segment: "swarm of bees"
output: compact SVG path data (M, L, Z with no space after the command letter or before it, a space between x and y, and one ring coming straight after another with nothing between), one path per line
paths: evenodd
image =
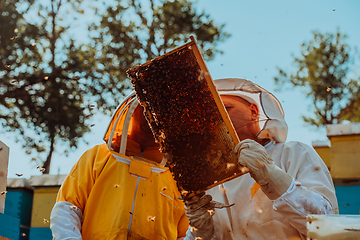
M37 170L38 169L41 171L39 172L43 172L47 169L45 168L40 167L42 166L37 166Z
M210 186L239 172L237 165L237 159L233 151L234 143L231 138L217 106L214 97L205 79L206 73L200 67L191 47L186 47L167 55L164 55L145 64L132 68L127 71L136 92L138 100L145 110L144 114L155 137L160 146L160 151L171 156L167 163L182 195L185 196L201 190L205 190Z

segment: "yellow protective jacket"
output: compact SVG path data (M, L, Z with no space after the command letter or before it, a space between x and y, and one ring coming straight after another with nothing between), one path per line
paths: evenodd
M138 105L133 93L122 105L114 116L104 139L108 143L96 146L86 151L72 169L60 188L55 206L51 215L51 228L55 239L65 239L74 232L73 239L176 239L184 236L188 227L188 221L184 211L183 201L177 199L180 195L170 172L167 168L151 162L151 159L162 157L157 148L147 148L141 154L142 158L131 157L131 153L140 151L138 144L122 137L124 128L127 132L127 124L131 124L131 116L133 109ZM82 238L75 236L81 232ZM82 218L81 224L76 217ZM125 140L127 144L119 145ZM120 149L116 153L113 148ZM119 148L114 147L115 142ZM75 216L75 220L71 218Z

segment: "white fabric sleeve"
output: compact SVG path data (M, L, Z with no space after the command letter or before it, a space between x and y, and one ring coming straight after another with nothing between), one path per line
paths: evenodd
M51 213L50 220L50 226L53 236L53 240L82 240L81 232L81 228L82 212L78 207L71 203L65 201L61 201L56 203L53 208Z
M294 227L302 234L306 236L307 231L306 222L306 216L309 214L332 214L332 208L330 202L321 195L302 186L301 183L293 179L293 180L288 189L285 193L273 202L273 206L275 211L283 215L290 223Z

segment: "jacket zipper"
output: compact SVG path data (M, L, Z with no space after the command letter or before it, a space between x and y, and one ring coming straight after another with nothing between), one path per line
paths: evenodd
M134 195L133 200L132 209L130 213L130 217L129 224L128 228L127 239L129 238L130 231L132 223L132 220L134 212L135 201L138 188L140 178L141 177L137 176L137 181Z

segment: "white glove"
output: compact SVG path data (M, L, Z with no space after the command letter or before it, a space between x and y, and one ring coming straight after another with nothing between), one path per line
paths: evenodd
M190 233L196 238L194 239L200 238L203 240L212 239L214 232L214 226L212 216L215 213L214 208L210 202L212 201L212 197L209 195L204 195L202 196L196 195L185 201L185 213L188 218L190 227Z
M230 207L235 204L229 204L229 205L214 201L212 201L212 197L210 195L206 195L203 193L194 196L186 200L185 201L185 213L188 218L189 222L189 229L192 236L196 239L200 239L205 240L212 239L214 234L214 226L212 217L215 213L215 208L219 208Z
M238 156L238 161L240 165L248 167L250 172L251 177L260 185L263 192L272 200L276 199L286 192L289 187L291 183L293 178L288 174L275 165L272 159L268 157L268 155L264 147L260 144L254 141L249 139L245 139L236 145L234 149Z

